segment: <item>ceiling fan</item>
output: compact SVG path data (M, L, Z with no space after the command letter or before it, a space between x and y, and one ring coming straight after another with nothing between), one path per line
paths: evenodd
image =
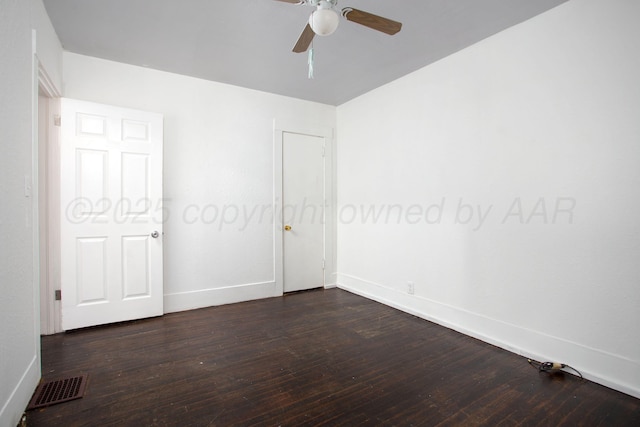
M275 0L278 1L300 5L307 5L316 7L316 11L312 13L307 24L294 47L293 52L299 53L306 52L311 44L315 35L326 36L331 35L337 28L340 20L339 13L348 20L387 34L391 35L395 34L401 30L402 24L396 21L353 8L347 7L338 12L337 7L338 0Z

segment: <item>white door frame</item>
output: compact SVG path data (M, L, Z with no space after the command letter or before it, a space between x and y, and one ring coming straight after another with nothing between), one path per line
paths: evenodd
M276 288L276 293L281 296L284 292L284 250L283 239L284 225L282 221L283 197L283 134L288 133L294 133L323 138L325 142L324 171L325 203L324 248L325 267L324 272L324 288L335 287L336 273L336 253L335 246L336 242L335 181L334 171L335 157L335 141L334 132L332 128L296 123L278 120L274 120L274 193L273 203L274 221L273 225L274 239L274 277Z
M33 221L38 221L38 258L36 263L39 271L39 283L40 333L45 335L62 332L61 321L60 301L55 300L55 291L60 289L59 253L60 249L59 200L59 147L60 93L36 56L34 61L37 67L36 111L34 120L36 124L34 134L34 170L33 179L35 212ZM45 129L40 129L38 109L46 107L47 112ZM40 90L45 96L46 106L40 105L38 94ZM43 195L45 205L40 207L38 200ZM40 175L45 175L44 185L40 185ZM40 138L44 130L44 139Z

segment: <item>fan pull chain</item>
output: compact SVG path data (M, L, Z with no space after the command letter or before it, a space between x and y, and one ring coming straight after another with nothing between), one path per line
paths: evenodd
M313 79L314 77L314 52L313 43L312 41L311 47L308 54L308 64L309 68L308 73L308 79Z

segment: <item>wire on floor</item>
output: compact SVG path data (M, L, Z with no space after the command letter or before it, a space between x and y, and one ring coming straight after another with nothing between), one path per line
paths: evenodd
M584 379L582 374L576 369L566 364L554 362L539 362L528 358L528 363L534 367L540 372L564 371L568 369L576 373L580 378L580 379Z

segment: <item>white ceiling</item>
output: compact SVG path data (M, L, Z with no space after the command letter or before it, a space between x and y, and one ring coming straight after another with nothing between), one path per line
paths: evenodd
M270 0L44 0L46 8L65 50L81 54L142 66L333 105L338 105L381 85L414 71L496 33L567 1L559 0L340 0L339 8L349 6L402 22L404 27L397 35L390 36L342 19L338 29L332 36L315 38L315 79L307 79L307 54L292 54L291 50L314 8Z

